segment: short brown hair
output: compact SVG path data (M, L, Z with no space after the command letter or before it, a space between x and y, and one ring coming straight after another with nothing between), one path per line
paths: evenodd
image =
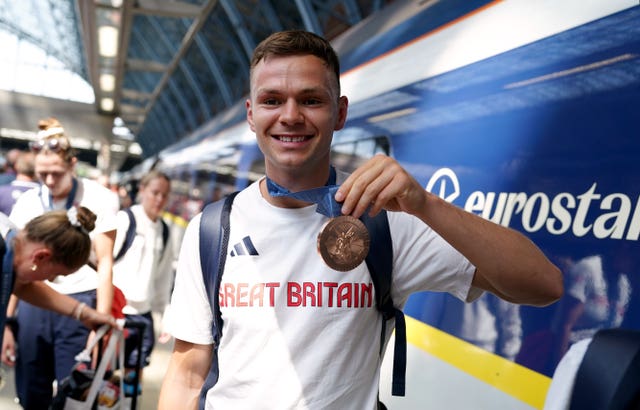
M300 30L289 30L274 33L258 44L254 51L250 65L251 73L261 60L265 60L272 56L312 55L320 58L335 75L337 87L338 95L340 95L340 66L339 59L335 51L329 42L322 37L311 32Z
M21 152L16 161L15 166L16 174L23 175L35 180L35 167L34 154L31 152Z

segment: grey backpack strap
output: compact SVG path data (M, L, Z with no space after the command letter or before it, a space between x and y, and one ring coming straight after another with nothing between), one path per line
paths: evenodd
M571 410L586 409L600 409L604 410L625 409L638 409L640 405L640 332L636 330L616 329L602 329L595 334L577 371L570 407Z
M217 382L219 371L218 364L217 349L222 332L223 323L219 308L219 296L218 292L226 258L230 230L229 217L233 200L238 192L235 192L225 198L208 205L203 209L199 227L199 241L200 259L204 283L213 316L212 327L215 353L211 367L201 391L200 400L200 408L204 408L204 404L206 400L206 392Z
M392 241L386 211L382 210L376 217L370 217L366 214L361 217L370 234L371 239L369 252L365 260L375 288L377 308L383 316L383 321L380 344L380 352L382 356L386 332L386 325L388 320L395 319L395 335L392 388L392 396L405 396L406 352L406 328L404 314L401 310L395 307L391 296L391 289L393 265L393 252Z

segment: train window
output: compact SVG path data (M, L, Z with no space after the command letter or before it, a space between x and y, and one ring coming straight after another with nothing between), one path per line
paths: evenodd
M359 166L376 154L381 153L386 155L390 155L390 144L387 136L378 136L377 137L367 138L341 142L337 143L332 146L332 161L335 166L340 169L347 172L353 172Z
M251 164L249 175L248 177L249 183L253 182L258 179L263 175L266 173L264 161L263 157L258 159L254 160Z
M204 205L212 202L233 191L236 183L236 178L235 171L233 167L223 163L223 161L216 161L211 169L201 170L201 180L199 185L201 188L201 195Z

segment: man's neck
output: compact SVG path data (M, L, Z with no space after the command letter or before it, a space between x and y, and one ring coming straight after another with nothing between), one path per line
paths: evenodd
M279 185L285 188L291 192L295 192L322 187L326 184L330 174L330 166L328 165L322 172L316 171L304 173L304 172L289 173L277 172L273 172L267 169L266 176Z

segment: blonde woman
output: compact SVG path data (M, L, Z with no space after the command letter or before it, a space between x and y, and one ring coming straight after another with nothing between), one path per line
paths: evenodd
M162 215L168 199L170 190L170 179L166 174L153 169L141 179L138 195L139 203L117 213L118 229L115 242L116 260L114 267L114 285L121 289L126 299L126 306L122 309L127 320L145 324L143 330L136 328L129 329L125 345L125 364L128 370L135 369L139 357L141 369L149 365L150 356L155 345L155 327L152 312L163 315L170 298L170 293L173 282L173 270L172 265L174 257L168 227L162 220ZM169 335L160 331L160 343L168 340ZM135 236L130 243L126 240L128 232L135 232ZM126 386L128 395L134 393L134 386ZM141 349L138 349L140 337L142 340Z

